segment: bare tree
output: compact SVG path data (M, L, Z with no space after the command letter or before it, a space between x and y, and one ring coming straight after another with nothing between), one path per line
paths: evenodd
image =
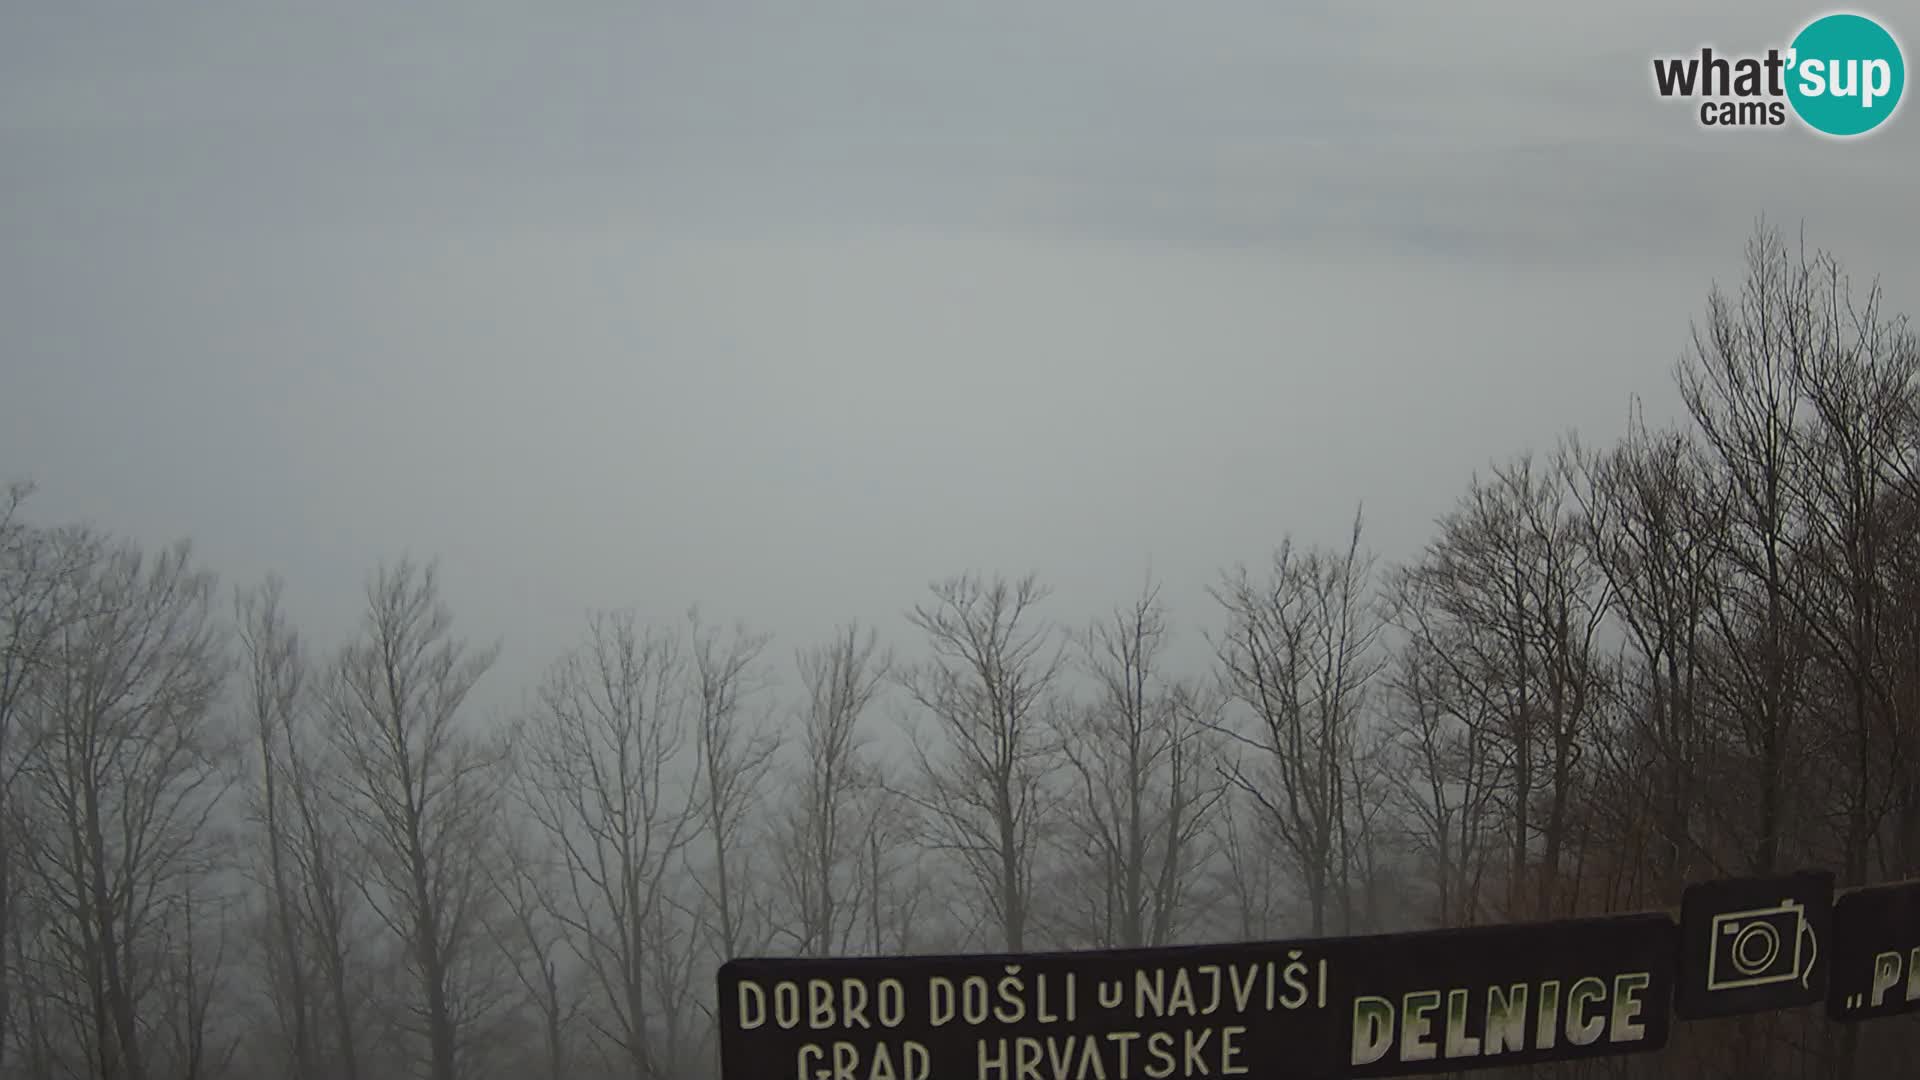
M47 531L30 526L21 510L34 489L27 483L10 483L0 498L0 942L12 940L16 934L20 886L18 871L20 853L10 809L14 804L14 778L23 758L17 733L29 686L48 660L48 650L60 625L56 592L64 575L57 557L73 553L70 546L53 543ZM0 954L0 1064L4 1064L13 1035L16 965Z
M489 936L514 974L523 1004L533 1012L537 1028L539 1075L548 1080L562 1080L575 1074L572 1028L585 1003L575 979L564 969L570 959L565 920L555 914L561 889L558 878L561 859L539 853L547 838L511 823L505 829L503 858L497 861L492 883L500 902L489 921Z
M1714 552L1722 534L1722 498L1711 488L1694 447L1682 433L1651 433L1637 417L1625 440L1613 449L1584 458L1575 494L1582 498L1588 545L1608 583L1615 620L1624 633L1627 656L1618 690L1624 702L1622 731L1598 744L1609 771L1628 781L1620 790L1634 794L1627 811L1645 820L1652 833L1660 903L1676 903L1691 871L1714 860L1696 821L1704 794L1702 765L1712 755L1712 736L1703 723L1700 686L1710 653L1703 646L1718 573Z
M1795 624L1791 597L1805 569L1792 555L1801 526L1792 474L1803 429L1803 384L1800 378L1818 348L1816 280L1808 262L1794 257L1777 231L1761 228L1748 245L1746 278L1735 298L1716 289L1710 294L1707 324L1694 332L1693 351L1675 371L1681 392L1719 483L1729 494L1717 555L1731 572L1710 615L1728 663L1724 676L1716 672L1711 688L1734 727L1737 744L1751 753L1753 787L1748 870L1764 875L1778 866L1789 793L1786 769L1795 738L1807 661Z
M1440 534L1409 570L1426 599L1411 627L1430 656L1448 665L1451 686L1480 697L1476 707L1499 719L1497 751L1504 760L1503 810L1508 824L1507 915L1533 918L1574 899L1558 892L1576 786L1606 684L1597 641L1607 609L1605 581L1587 545L1588 534L1571 500L1568 457L1542 468L1527 454L1474 481L1459 505L1440 521Z
M1811 260L1815 345L1797 374L1810 415L1792 475L1806 528L1795 553L1805 567L1804 587L1787 593L1807 634L1816 673L1828 702L1837 802L1843 809L1838 861L1847 880L1866 881L1874 846L1901 788L1899 755L1885 752L1903 739L1898 696L1900 563L1911 565L1915 543L1900 482L1908 454L1915 379L1920 372L1920 349L1903 321L1886 318L1877 282L1858 298L1837 259L1823 253Z
M360 1080L363 1021L370 1005L359 989L361 982L354 950L362 907L356 901L358 890L351 883L363 876L369 858L351 842L350 787L338 780L345 770L322 726L316 705L308 701L308 708L296 715L310 718L292 727L283 727L273 759L278 766L280 802L285 811L283 850L298 887L298 917L316 986L315 995L325 998L324 1025L331 1033L331 1040L321 1038L321 1005L314 1002L316 1016L310 1032L318 1075Z
M1207 863L1210 817L1225 792L1208 724L1214 705L1198 689L1165 676L1166 612L1151 581L1132 604L1091 625L1076 639L1083 668L1093 681L1095 700L1071 712L1062 743L1074 780L1066 837L1080 846L1066 873L1092 887L1087 936L1096 947L1163 946L1187 929L1196 896L1197 868Z
M1027 946L1035 866L1048 800L1046 786L1058 767L1057 740L1051 721L1052 693L1065 659L1046 625L1035 626L1034 608L1048 593L1031 575L1014 582L967 574L934 585L932 602L915 607L908 618L926 637L933 658L906 670L902 684L931 718L944 743L944 756L915 739L915 752L925 785L913 798L925 810L932 848L954 854L979 890L1007 952L1022 952Z
M345 768L346 806L355 840L371 855L360 890L383 923L405 945L431 1080L459 1080L463 1032L481 1022L486 1003L470 975L477 954L486 944L481 917L490 886L484 858L499 817L500 747L466 728L461 719L469 694L497 656L498 646L477 649L451 636L451 616L441 599L436 567L405 560L376 572L367 588L368 605L360 638L340 650L325 703L331 738Z
M1224 724L1220 729L1252 755L1252 761L1233 760L1224 769L1234 785L1261 806L1284 842L1307 891L1312 934L1326 933L1328 908L1345 871L1339 856L1350 808L1349 771L1369 685L1383 663L1376 646L1382 626L1372 593L1373 557L1362 550L1362 522L1357 514L1346 547L1296 553L1289 539L1275 552L1268 576L1257 580L1244 566L1226 576L1212 594L1226 612L1228 624L1215 646L1225 687L1252 712L1252 733ZM1343 903L1343 922L1350 926L1354 912Z
M757 663L770 638L737 625L728 634L703 626L697 611L689 614L694 704L697 711L697 736L705 832L712 856L710 884L704 883L714 923L716 954L723 961L738 954L746 940L746 915L751 901L745 892L755 884L739 872L745 829L761 799L763 782L778 748L777 737L758 727L744 712L745 701L764 687Z
M262 585L238 592L236 602L243 708L251 729L258 772L253 800L265 848L268 913L268 969L274 985L278 1016L287 1045L286 1074L293 1080L316 1080L317 1056L313 1036L314 1010L309 952L303 939L298 883L288 836L291 818L283 790L287 747L297 737L308 690L305 658L296 634L280 606L284 582L272 575Z
M35 826L23 849L43 903L53 954L83 1011L71 1017L98 1077L145 1080L167 1051L146 1036L165 1008L147 968L163 966L165 936L184 918L194 879L209 874L225 860L219 835L209 822L229 784L232 741L214 713L226 671L223 635L212 611L214 577L192 565L190 546L182 542L154 557L85 529L61 530L57 560L67 568L54 594L62 625L33 681L26 734L31 745L20 768L26 806Z
M1506 770L1499 744L1498 719L1482 696L1458 686L1459 672L1439 658L1429 621L1417 583L1408 575L1399 575L1395 588L1396 621L1415 628L1398 650L1387 680L1399 759L1391 775L1396 807L1413 850L1427 863L1434 890L1434 920L1439 927L1473 925L1487 914L1481 892L1491 852L1498 844L1497 800Z
M1243 940L1273 939L1290 931L1287 893L1296 881L1288 866L1289 856L1282 841L1267 825L1267 810L1231 786L1214 814L1218 854L1208 872L1210 911L1215 916L1218 935Z
M656 961L649 966L648 984L655 1007L652 1015L657 1034L659 1076L680 1076L698 1072L711 1073L717 1066L719 1028L717 1024L709 921L703 887L683 877L675 880L670 902L661 905L648 921Z
M1905 717L1920 714L1920 389L1909 388L1899 395L1906 416L1900 421L1902 451L1890 467L1889 486L1893 489L1883 516L1883 529L1891 550L1884 553L1886 583L1883 595L1886 606L1881 617L1889 641L1884 648L1894 670L1887 675L1896 713ZM1902 724L1891 755L1899 761L1898 784L1892 811L1891 836L1883 846L1881 873L1890 879L1920 875L1920 733L1912 724ZM1902 323L1906 351L1920 349L1910 325Z
M869 828L863 831L855 819L859 800L878 793L875 774L863 753L867 740L861 722L888 675L892 656L880 651L877 633L849 622L827 643L801 650L796 658L802 684L802 769L793 788L796 804L780 864L797 909L793 932L799 952L808 955L828 955L847 951L862 920L860 889L875 886L861 874L868 861L866 848L879 815L865 814Z
M696 835L700 808L693 789L697 775L688 658L672 634L638 628L631 613L593 615L586 642L557 661L547 674L538 696L538 712L522 736L518 788L523 802L556 852L567 901L554 907L599 994L592 1023L612 1045L619 1073L632 1080L660 1077L671 1059L653 1050L650 1021L668 1010L653 996L659 967L671 963L670 943L660 937L675 860Z
M159 1009L152 1025L159 1045L153 1072L185 1080L206 1080L226 1074L244 1038L234 1024L222 1023L222 997L228 993L232 915L240 897L202 894L210 883L203 878L190 878L181 883L175 899L177 907L167 922L155 966Z
M362 1021L369 1005L352 969L356 907L348 879L355 876L355 860L344 837L343 792L333 783L336 761L322 725L312 664L302 637L284 609L284 578L271 574L264 582L236 593L242 724L252 735L255 770L249 804L262 849L259 882L265 895L266 973L289 1076L359 1080Z
M1395 740L1391 729L1372 723L1357 731L1344 763L1348 796L1338 834L1339 893L1348 933L1381 933L1390 921L1399 926L1404 902L1395 880L1399 851L1393 846L1394 832L1388 825L1388 806L1393 785L1391 751Z
M881 766L875 768L873 797L865 809L866 819L858 835L865 895L866 951L875 955L936 951L924 917L937 877L914 843L929 832L922 807L911 798L903 797Z

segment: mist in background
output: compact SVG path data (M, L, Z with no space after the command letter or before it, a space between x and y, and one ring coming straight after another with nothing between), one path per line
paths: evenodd
M534 671L595 605L748 617L787 640L851 616L892 621L930 579L966 567L1034 570L1053 583L1060 617L1091 615L1154 569L1183 610L1222 563L1261 557L1283 531L1336 539L1359 501L1389 553L1409 552L1475 467L1573 428L1604 439L1624 427L1632 394L1671 414L1670 371L1710 282L1738 272L1739 243L1762 212L1912 292L1910 179L1920 158L1905 116L1859 145L1833 145L1794 129L1712 132L1651 90L1649 58L1699 47L1764 48L1805 21L1794 4L1632 5L1167 5L1076 2L1044 5L651 5L268 8L212 5L107 13L62 5L9 5L0 45L0 462L40 483L42 515L86 518L154 541L191 535L209 561L237 580L280 569L304 618L344 630L369 566L402 550L439 555L468 630L506 638L501 686Z

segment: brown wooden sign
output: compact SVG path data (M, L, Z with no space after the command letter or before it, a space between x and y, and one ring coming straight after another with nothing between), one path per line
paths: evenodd
M1920 1011L1920 881L1851 890L1841 895L1834 905L1834 945L1828 1009L1831 1018L1845 1022L1900 1015Z
M1395 935L1139 950L1013 955L734 960L719 975L723 1080L1185 1080L1189 1078L1393 1076L1653 1051L1667 1043L1677 941L1675 924L1664 913Z

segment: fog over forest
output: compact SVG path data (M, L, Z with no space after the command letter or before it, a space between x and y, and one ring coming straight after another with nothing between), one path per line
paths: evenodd
M36 516L30 485L15 485L0 521L0 732L6 1053L18 1076L403 1076L698 1076L714 1067L713 970L731 956L953 953L1131 947L1474 925L1668 907L1698 878L1831 865L1851 885L1920 875L1920 531L1920 345L1878 291L1763 225L1749 243L1745 280L1712 294L1675 378L1689 421L1511 455L1474 477L1413 559L1381 561L1357 512L1341 543L1278 542L1268 559L1222 570L1197 621L1211 664L1174 659L1172 614L1151 579L1084 626L1060 622L1038 577L968 571L935 581L897 625L845 624L781 647L749 624L617 607L594 611L513 713L491 717L472 702L500 647L464 635L434 561L401 556L369 573L360 627L335 641L305 635L278 576L226 586L184 540L166 547ZM1668 1054L1851 1069L1861 1060L1858 1039L1813 1038L1787 1013L1725 1033L1704 1026Z
M1400 5L950 5L904 10L746 3L543 15L498 4L285 12L8 5L0 14L0 874L0 1080L699 1080L718 1076L717 970L728 958L1028 952L1345 936L1672 909L1698 880L1826 867L1844 888L1920 877L1920 393L1912 117L1850 144L1774 132L1706 133L1647 84L1647 57L1712 42L1763 49L1810 14L1794 4L1477 5L1475 19ZM1678 1025L1663 1052L1509 1071L1558 1078L1904 1076L1920 1049L1913 1017L1842 1027L1812 1008Z

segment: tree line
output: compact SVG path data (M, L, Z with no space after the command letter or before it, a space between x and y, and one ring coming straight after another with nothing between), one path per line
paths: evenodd
M277 576L225 591L184 542L152 550L96 528L36 521L25 483L0 504L0 1075L30 1080L673 1078L711 1075L717 1060L712 975L726 957L1122 947L1455 926L1670 907L1690 880L1827 865L1849 886L1920 876L1920 430L1916 336L1830 254L1809 254L1763 224L1735 291L1715 289L1675 375L1685 422L1660 428L1637 418L1616 443L1520 454L1474 477L1417 556L1390 566L1371 551L1358 515L1337 544L1281 541L1268 559L1219 574L1203 621L1210 665L1173 663L1172 615L1152 584L1089 626L1057 625L1036 578L969 573L938 582L909 612L897 652L876 627L848 623L788 656L746 625L596 612L505 724L470 703L499 649L459 636L433 563L402 559L371 574L359 627L338 643L304 637ZM1920 1044L1912 1023L1837 1029L1813 1011L1686 1026L1665 1055L1561 1066L1541 1076L1886 1076Z

